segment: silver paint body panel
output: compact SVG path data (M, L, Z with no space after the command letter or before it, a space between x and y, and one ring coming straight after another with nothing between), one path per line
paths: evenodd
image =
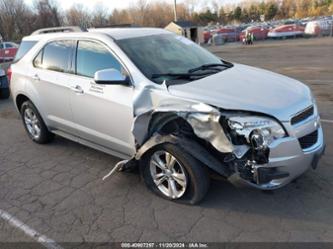
M136 154L135 141L132 131L136 115L149 110L148 106L157 106L161 102L176 101L211 105L226 110L238 110L260 113L276 118L284 127L290 136L275 141L270 147L271 151L268 165L263 167L278 167L290 173L289 177L277 180L270 184L261 186L253 186L264 189L280 187L286 184L309 168L315 155L322 152L324 145L324 139L321 127L314 127L319 118L317 109L312 117L294 126L290 125L290 118L300 111L314 104L310 89L299 81L268 71L248 66L237 64L232 68L199 80L185 84L172 86L168 89L163 85L157 85L146 78L120 48L116 44L113 39L128 38L132 37L166 33L167 31L156 29L99 29L88 32L40 35L27 37L26 40L36 40L40 41L17 63L12 65L12 73L11 90L14 101L19 94L27 96L36 106L49 129L60 135L127 160ZM97 85L91 78L34 68L32 61L44 45L51 41L58 40L83 40L94 40L104 45L113 53L128 72L132 81L132 86L112 85ZM319 137L317 143L306 150L302 150L298 141L299 138L314 131L319 129ZM80 91L75 91L75 86L79 86Z

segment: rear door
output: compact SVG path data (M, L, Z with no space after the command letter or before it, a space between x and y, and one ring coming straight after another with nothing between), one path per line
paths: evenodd
M110 149L115 152L114 154L123 157L131 156L134 152L134 139L131 130L133 119L133 97L134 91L132 86L116 85L99 85L94 82L94 75L96 71L113 68L119 70L124 74L128 74L125 69L116 57L106 45L97 41L87 40L81 40L77 42L76 61L76 74L71 81L73 83L71 97L71 105L73 112L74 119L77 124L77 128L78 136L83 138L91 142Z
M35 90L38 93L40 104L44 111L44 115L49 127L69 133L73 134L75 130L75 126L70 105L70 99L71 89L70 91L71 81L70 73L72 55L74 51L75 42L71 40L61 40L47 43L35 58L33 63L35 68L31 76Z

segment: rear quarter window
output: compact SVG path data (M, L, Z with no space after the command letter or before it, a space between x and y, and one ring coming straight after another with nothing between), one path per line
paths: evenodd
M32 47L38 42L36 41L22 41L16 54L14 61L14 63L19 61L25 54L29 52Z

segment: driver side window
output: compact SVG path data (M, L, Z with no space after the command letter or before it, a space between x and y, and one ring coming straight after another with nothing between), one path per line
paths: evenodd
M100 70L113 68L123 73L123 68L116 58L111 54L107 48L100 44L92 41L79 41L77 46L76 65L76 74L82 76L93 78L95 73Z

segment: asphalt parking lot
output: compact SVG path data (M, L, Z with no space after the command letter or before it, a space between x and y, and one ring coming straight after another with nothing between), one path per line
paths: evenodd
M253 46L231 45L210 49L227 60L261 67L299 79L311 87L317 98L321 117L326 120L323 124L327 145L326 154L321 160L317 170L310 170L296 181L281 189L268 193L250 189L238 189L224 181L213 181L207 198L198 206L187 206L173 203L157 197L147 190L137 173L121 173L103 182L102 177L114 166L118 159L59 137L51 144L41 146L30 141L10 100L0 100L0 209L9 213L32 228L59 243L67 242L144 241L192 241L223 242L227 241L248 242L316 242L320 241L333 242L333 123L328 122L333 119L333 38L309 39L257 43ZM6 221L0 219L0 241L31 241L31 238L8 226Z

